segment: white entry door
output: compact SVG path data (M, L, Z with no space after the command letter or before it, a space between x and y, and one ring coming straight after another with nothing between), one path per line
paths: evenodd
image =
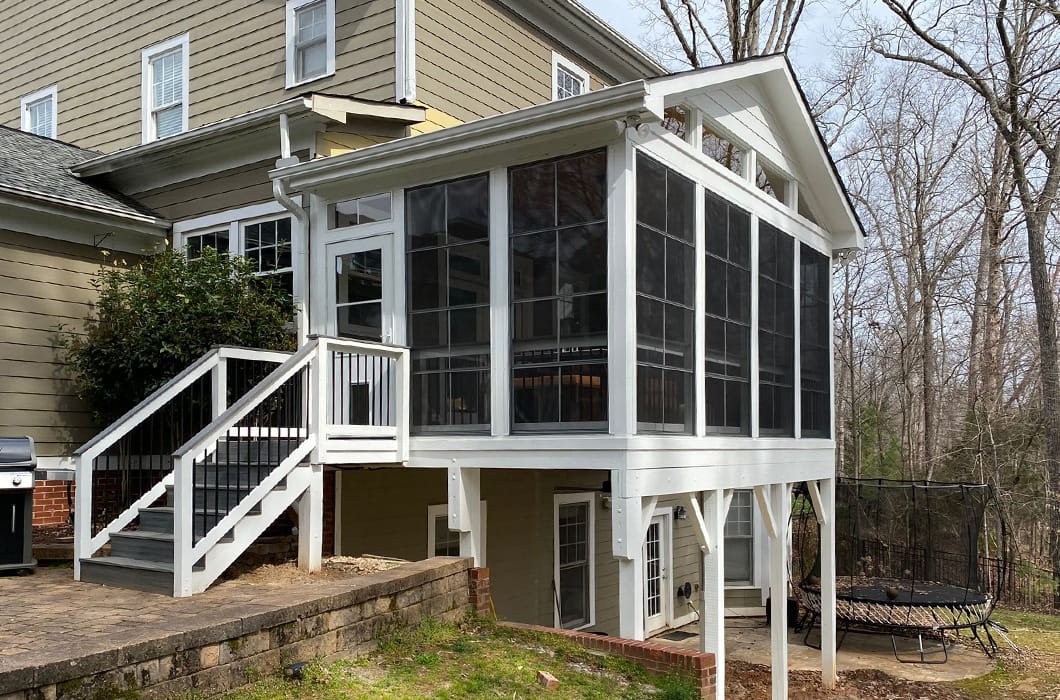
M661 514L653 517L648 527L644 548L644 591L645 633L648 634L670 625L671 591L671 541L670 514Z
M367 341L390 343L393 338L394 314L391 289L393 284L392 251L392 234L385 234L327 245L328 273L328 310L327 331L328 335Z

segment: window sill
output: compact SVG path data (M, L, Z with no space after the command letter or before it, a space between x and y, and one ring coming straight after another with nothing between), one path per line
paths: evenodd
M334 70L314 77L305 79L299 82L294 82L288 81L285 86L285 90L290 90L302 87L311 83L322 80L326 78L332 77L336 74Z

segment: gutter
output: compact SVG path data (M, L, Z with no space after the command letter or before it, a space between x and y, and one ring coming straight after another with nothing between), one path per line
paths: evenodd
M278 203L293 214L300 224L306 226L308 222L307 213L303 207L298 204L292 199L287 191L285 182L279 179L273 179L272 188L274 197ZM275 162L277 168L291 167L296 165L300 162L297 156L292 156L291 151L288 114L281 114L279 124L280 128L281 158Z

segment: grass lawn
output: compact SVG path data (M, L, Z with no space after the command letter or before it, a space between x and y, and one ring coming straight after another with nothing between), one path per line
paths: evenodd
M1044 698L1055 699L1060 691L1060 616L1012 611L997 609L991 618L1009 629L1009 636L1020 649L1018 653L1012 652L1002 640L997 640L1002 647L996 671L979 678L960 682L955 684L973 698Z
M427 620L418 627L397 632L383 639L376 653L356 660L312 664L304 670L301 682L271 677L226 696L230 700L368 699L387 698L504 698L605 699L654 697L663 700L684 700L698 697L694 685L680 678L656 679L648 676L642 669L620 658L594 655L562 639L543 634L502 628L486 621L470 618L459 624ZM559 688L549 691L537 682L537 672L544 670L559 679Z

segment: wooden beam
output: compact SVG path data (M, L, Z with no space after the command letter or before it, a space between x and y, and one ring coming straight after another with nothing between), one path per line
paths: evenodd
M706 493L703 511L706 535L717 543L713 550L703 552L702 606L700 631L701 635L701 651L715 655L716 670L715 683L717 700L723 700L725 696L725 658L726 654L725 633L724 528L727 504L725 491L715 490Z
M646 541L648 527L654 514L659 498L658 496L650 496L646 501L642 500L641 532L638 546L643 547Z
M769 486L754 486L754 491L762 519L768 535L770 539L776 540L778 537L778 530L776 521L774 518L769 496L766 490Z
M769 564L770 572L771 636L771 692L773 700L788 700L788 618L787 614L789 550L786 533L778 531L780 536L774 536L770 544ZM790 484L783 483L770 485L772 514L779 518L786 520L790 506Z
M828 510L824 507L818 481L808 481L807 484L811 501L813 505L818 523L823 526L827 524L829 514Z
M700 546L701 551L707 554L712 553L713 549L710 533L704 520L704 516L697 497L697 493L685 493L688 511L692 514L694 526L694 531Z

